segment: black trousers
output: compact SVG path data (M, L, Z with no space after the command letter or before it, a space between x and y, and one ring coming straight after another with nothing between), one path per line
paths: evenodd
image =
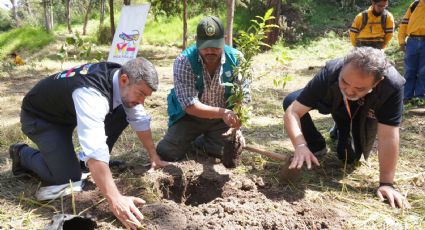
M45 182L50 185L56 185L69 183L69 180L78 182L81 178L81 171L80 164L75 152L72 137L75 126L67 126L55 124L39 118L23 110L21 112L21 119L22 131L37 145L38 149L29 147L25 147L20 150L21 164L23 167L35 173ZM108 114L105 118L105 133L107 137L107 144L110 151L121 134L128 124L125 112L121 104L113 112Z
M342 160L347 160L347 163L352 163L360 159L362 152L359 141L360 130L359 123L359 116L354 116L354 118L351 122L345 107L343 103L336 112L331 113L332 117L336 124L338 129L338 139L337 150L338 158ZM326 147L325 139L315 126L313 121L309 113L306 113L300 120L302 132L307 143L307 145L311 152L316 152ZM284 111L295 101L302 91L304 89L301 89L288 94L283 101Z

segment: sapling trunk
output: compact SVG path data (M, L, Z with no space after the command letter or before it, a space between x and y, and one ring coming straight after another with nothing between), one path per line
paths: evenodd
M265 14L264 17L257 16L257 20L251 20L252 26L246 31L242 31L239 38L235 39L235 43L240 51L243 55L238 58L239 62L239 66L235 66L233 70L235 79L232 85L232 95L229 97L228 102L233 108L234 113L238 116L242 126L247 125L248 121L251 116L251 110L246 103L246 86L253 81L253 75L251 70L252 58L260 52L262 46L269 46L262 41L268 36L266 36L267 32L277 25L271 24L266 24L267 21L273 19L272 13L273 9L269 9ZM228 137L228 139L224 145L222 162L225 167L232 168L237 167L240 161L240 157L243 147L240 139L237 135L237 130L232 130L232 133Z

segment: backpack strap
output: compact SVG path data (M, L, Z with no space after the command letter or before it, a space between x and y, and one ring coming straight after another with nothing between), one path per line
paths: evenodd
M411 13L413 13L419 3L419 0L415 0L411 6L410 9Z
M381 16L381 25L383 30L385 34L387 33L386 30L386 24L388 12L387 10L384 10Z
M368 10L364 10L362 13L362 23L359 29L359 31L361 31L366 27L368 19Z

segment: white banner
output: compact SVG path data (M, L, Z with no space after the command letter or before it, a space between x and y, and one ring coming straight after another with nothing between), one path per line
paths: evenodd
M120 17L118 26L116 29L114 37L111 48L109 54L108 61L123 64L128 61L132 59L136 58L139 44L142 38L142 35L147 18L148 13L150 6L149 4L142 4L144 5L130 6L123 6Z

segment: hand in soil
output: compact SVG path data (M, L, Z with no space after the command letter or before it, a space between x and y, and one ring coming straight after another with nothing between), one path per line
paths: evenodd
M159 157L160 156L154 156L156 157L152 157L151 162L151 169L150 167L149 171L154 171L156 169L162 168L170 164L170 163L166 161L162 161Z
M241 127L241 124L239 119L235 113L231 110L226 109L224 113L222 118L226 125L227 125L231 128L238 129Z
M405 197L403 196L396 190L391 186L380 186L377 191L377 196L379 197L381 201L384 201L385 199L386 198L393 209L394 207L395 209L396 205L400 208L405 208L409 209L411 207L409 203Z
M317 166L320 166L320 164L316 157L314 155L308 148L306 145L300 145L295 148L295 151L294 156L291 163L289 167L289 169L296 169L294 168L300 169L303 165L305 161L306 164L308 169L311 169L312 163Z
M114 213L114 214L121 222L127 229L139 229L141 226L141 222L144 218L142 213L140 211L136 206L138 204L145 204L144 200L136 197L119 195L119 196L108 200L110 210Z

